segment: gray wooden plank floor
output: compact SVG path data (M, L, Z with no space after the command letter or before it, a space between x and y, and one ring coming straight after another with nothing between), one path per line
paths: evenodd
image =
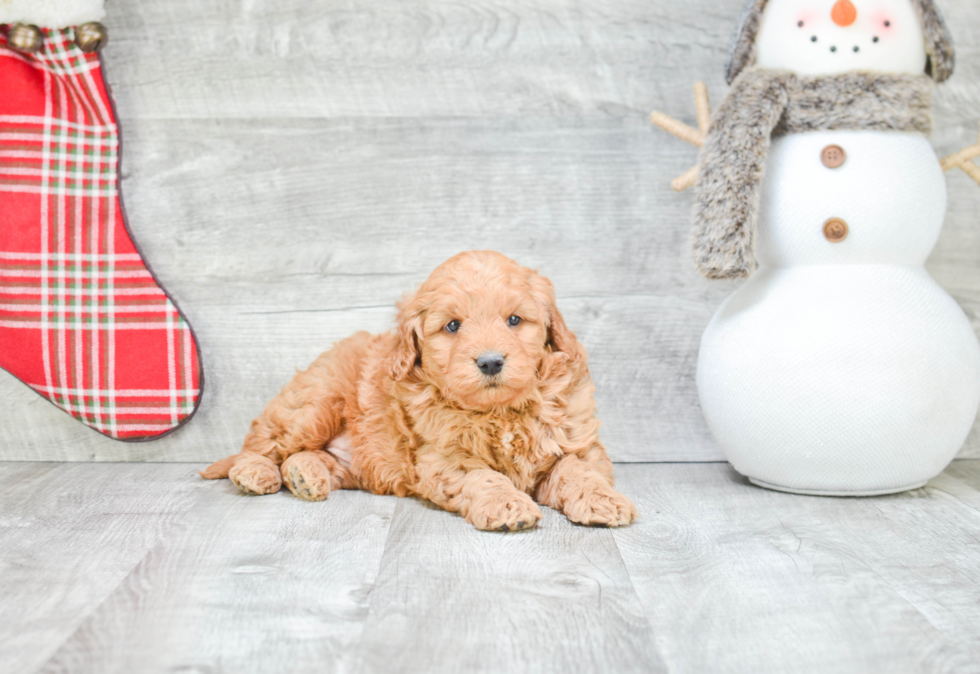
M112 0L105 21L113 38L102 55L123 128L122 186L133 232L152 266L191 320L202 345L207 383L201 411L186 428L158 442L136 445L113 442L82 426L0 371L0 460L207 461L236 452L251 420L288 377L336 340L362 329L377 331L390 328L394 302L448 256L465 249L495 248L540 269L556 283L560 307L590 352L605 442L617 461L720 460L701 415L693 379L700 333L732 285L700 279L689 261L688 234L691 194L673 194L668 182L695 162L694 148L650 126L646 116L655 108L693 123L693 82L705 80L716 103L726 91L722 76L726 49L742 0L467 0L211 0ZM958 43L957 74L937 90L935 146L944 155L975 141L980 110L980 2L939 0ZM980 189L961 172L950 173L948 221L928 268L980 327ZM977 425L961 456L980 458L980 430Z
M205 483L193 474L200 464L0 463L0 672L514 672L976 672L980 657L980 461L958 461L924 488L902 495L864 499L832 499L781 494L752 487L726 464L618 464L618 486L638 504L641 520L625 530L579 528L549 509L539 529L520 534L480 533L458 518L420 501L345 491L315 505L283 493L265 497L242 496L226 481Z

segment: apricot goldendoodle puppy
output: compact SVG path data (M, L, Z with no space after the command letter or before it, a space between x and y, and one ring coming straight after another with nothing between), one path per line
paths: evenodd
M324 500L332 489L359 488L379 494L420 497L461 515L480 530L517 530L533 527L543 517L536 501L565 513L570 520L583 524L617 526L628 525L637 514L631 501L613 489L613 469L599 436L586 353L557 310L552 282L498 253L482 251L459 254L438 267L417 291L400 302L397 330L383 335L355 334L320 356L306 371L298 373L252 423L241 453L217 462L201 473L207 479L227 477L246 493L277 493L283 482L298 498Z

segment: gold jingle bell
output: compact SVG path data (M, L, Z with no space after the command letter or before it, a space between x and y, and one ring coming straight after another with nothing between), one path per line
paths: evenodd
M105 46L108 41L108 32L105 26L99 22L90 22L78 26L75 30L75 40L76 44L81 51L85 53L92 53L100 51Z
M15 23L10 28L8 36L8 43L11 48L22 53L34 53L40 50L44 41L44 37L38 26L29 24Z

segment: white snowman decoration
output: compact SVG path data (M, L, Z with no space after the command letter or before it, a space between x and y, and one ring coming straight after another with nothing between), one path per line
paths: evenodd
M654 112L654 122L702 147L700 166L674 182L676 190L695 185L694 258L702 273L711 278L751 277L719 308L702 337L697 376L701 405L710 429L733 466L757 485L791 492L831 495L868 495L898 492L919 487L943 470L962 447L980 407L980 346L967 316L922 267L939 237L946 210L946 188L942 167L930 145L932 87L952 74L954 56L948 31L932 0L751 0L735 38L727 73L732 89L712 119L703 85L696 87L700 132ZM944 162L977 176L976 145Z

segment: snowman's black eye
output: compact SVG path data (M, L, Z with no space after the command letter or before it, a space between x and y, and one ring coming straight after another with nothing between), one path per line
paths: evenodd
M799 21L798 23L798 27L804 27L804 25L805 25L803 21Z
M835 46L831 46L830 49L831 52L835 52L837 51L837 47Z
M889 27L891 26L891 22L889 21L885 21L884 24L885 27Z
M875 36L873 39L874 44L875 43L878 43L880 39L879 37Z
M811 37L811 41L815 43L818 41L817 35L816 37L815 35Z
M860 51L860 47L858 46L854 46L853 51L856 53Z
M461 324L459 320L453 320L447 324L444 328L446 332L453 334L457 333L459 329Z

